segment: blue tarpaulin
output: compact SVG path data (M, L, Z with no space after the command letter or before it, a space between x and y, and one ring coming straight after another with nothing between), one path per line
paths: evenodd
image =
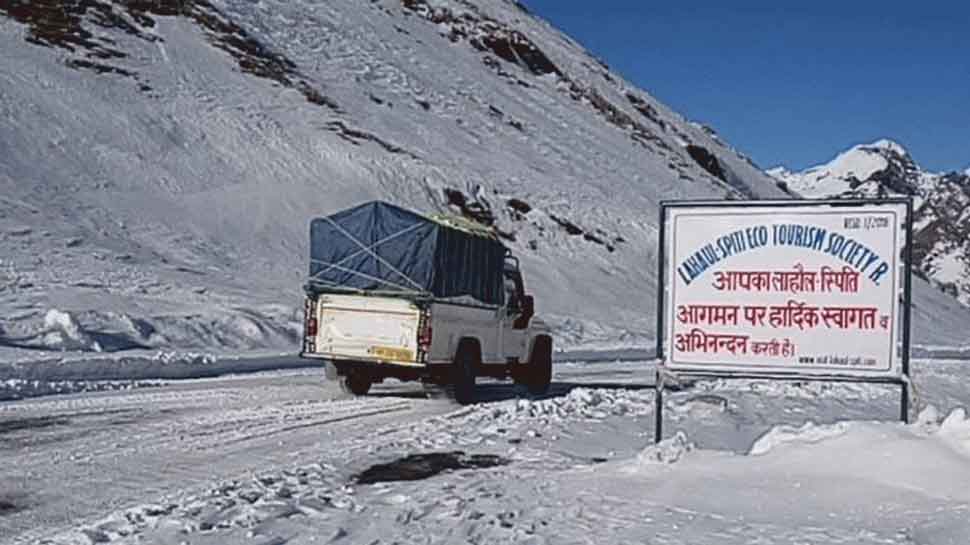
M387 291L444 298L470 297L485 304L501 305L504 297L502 273L506 250L499 240L492 237L456 228L385 202L373 201L321 218L312 219L310 227L310 264L308 288L322 290Z

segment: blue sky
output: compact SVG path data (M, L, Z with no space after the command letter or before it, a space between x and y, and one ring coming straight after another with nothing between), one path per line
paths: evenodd
M569 0L524 0L524 5L570 35L628 79L687 117L711 125L729 142L765 168L781 164L798 169L824 162L851 145L889 137L906 147L918 162L930 170L962 170L970 165L970 1L877 2L816 0L811 2L763 1L690 1L611 0L600 2Z

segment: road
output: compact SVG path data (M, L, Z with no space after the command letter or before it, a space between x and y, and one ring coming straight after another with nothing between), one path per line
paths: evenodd
M210 486L213 482L245 476L259 470L302 463L338 453L349 459L369 451L374 433L386 435L410 425L460 409L448 399L429 399L419 385L390 382L375 386L366 398L348 398L316 368L204 379L163 382L156 386L119 391L74 394L0 403L0 543L32 543L52 533L88 523L108 513L172 493ZM560 396L576 386L609 386L617 384L633 389L650 387L636 382L650 377L643 363L582 368L561 367L549 396ZM490 382L481 389L485 402L523 395L514 385Z
M964 360L914 360L914 405L931 409L913 426L897 425L899 388L878 385L704 380L665 395L665 444L652 447L654 417L653 366L642 361L557 363L550 393L537 400L510 383L484 382L479 404L463 408L444 398L429 399L419 385L389 381L362 398L347 398L317 369L290 369L211 378L147 382L135 389L68 394L0 403L0 545L85 543L232 544L377 543L392 538L402 543L469 542L575 543L644 541L662 535L666 543L804 543L809 533L825 543L965 543L970 502L962 483L969 474L970 420L966 417L968 365ZM415 481L360 483L360 474L418 474ZM451 467L471 468L448 475L438 473ZM838 495L830 494L830 482L840 482ZM769 454L749 454L756 443ZM720 502L726 494L748 500Z

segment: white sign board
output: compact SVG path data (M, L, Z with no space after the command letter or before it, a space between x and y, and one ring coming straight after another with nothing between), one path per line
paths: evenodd
M755 201L749 204L723 203L666 203L663 207L664 237L662 329L664 365L672 371L719 374L782 375L861 378L900 378L902 373L900 342L908 222L906 201L823 204L804 201L772 203Z

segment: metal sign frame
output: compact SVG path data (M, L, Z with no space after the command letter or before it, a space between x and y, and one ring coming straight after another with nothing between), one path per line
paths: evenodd
M800 373L756 373L701 371L677 371L678 376L697 378L745 379L885 384L901 386L900 420L908 423L909 415L911 291L912 281L912 248L913 202L911 197L898 198L754 200L738 201L686 200L661 201L659 210L658 279L656 347L655 443L662 441L664 377L667 373L664 363L666 354L665 315L665 306L667 298L667 264L668 252L666 227L669 209L677 208L778 208L781 213L787 208L821 207L838 208L857 208L873 205L904 205L906 210L905 220L902 226L904 233L902 284L902 318L896 342L900 355L901 377L861 377Z

